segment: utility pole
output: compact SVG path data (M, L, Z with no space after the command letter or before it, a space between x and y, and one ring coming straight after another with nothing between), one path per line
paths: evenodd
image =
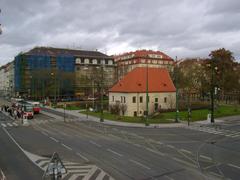
M214 69L213 64L214 66L213 62L213 58L211 61L211 123L214 123L214 81L213 83L214 79Z
M176 93L176 113L175 122L178 123L179 121L179 101L178 97L179 99L178 94L178 66L177 57L176 55L176 59L175 72L175 79Z
M146 112L145 125L148 126L149 125L148 120L149 106L149 102L148 87L148 63L147 61L146 74Z
M103 122L104 121L103 114L103 64L101 64L101 109L100 122Z

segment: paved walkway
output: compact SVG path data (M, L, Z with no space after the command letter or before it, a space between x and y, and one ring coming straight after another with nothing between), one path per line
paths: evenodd
M88 121L92 121L109 125L121 126L126 127L135 127L154 128L166 128L181 127L185 127L187 126L187 122L185 121L183 121L179 123L167 123L155 124L151 124L148 126L142 123L132 123L117 121L113 121L105 119L104 118L104 122L100 122L100 119L97 117L92 116L84 114L78 113L81 111L77 110L65 110L65 113L74 116L80 120ZM191 123L191 124L200 125L205 124L209 124L211 123L207 120L202 120L204 121L192 122ZM64 110L60 108L58 108L44 107L53 110L64 113ZM216 121L218 123L223 121L223 119L219 118L220 119L215 119L215 123Z

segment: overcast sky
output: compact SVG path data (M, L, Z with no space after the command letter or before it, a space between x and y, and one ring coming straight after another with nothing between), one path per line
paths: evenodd
M3 32L0 36L0 64L4 64L12 60L19 52L28 50L36 46L50 46L68 48L74 48L92 50L97 49L109 55L140 49L150 49L162 51L174 58L196 57L207 57L210 51L216 49L223 47L232 51L236 59L240 59L240 0L1 0L0 5L2 12L0 16Z

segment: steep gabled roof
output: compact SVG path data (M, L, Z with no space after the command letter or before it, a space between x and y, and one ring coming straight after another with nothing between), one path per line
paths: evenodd
M148 75L148 92L175 92L176 90L174 85L168 72L165 68L153 68L141 67L137 67L127 74L116 84L108 91L111 92L118 92L135 93L133 92L145 93L146 91L146 87L147 73Z
M67 49L62 48L44 47L36 47L25 53L23 54L28 55L36 55L53 56L74 56L85 57L102 58L111 58L111 59L113 58L109 56L98 51L89 51L85 50Z

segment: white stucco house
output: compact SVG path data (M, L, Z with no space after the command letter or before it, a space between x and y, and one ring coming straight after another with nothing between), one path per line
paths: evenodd
M161 109L171 109L175 108L176 98L176 90L167 69L161 68L137 67L127 74L112 87L109 91L109 108L112 108L114 106L124 107L120 114L127 116L144 116L147 112L147 105L146 101L147 93L148 92L149 101L148 102L148 114L151 114L155 112L160 111L161 113Z

